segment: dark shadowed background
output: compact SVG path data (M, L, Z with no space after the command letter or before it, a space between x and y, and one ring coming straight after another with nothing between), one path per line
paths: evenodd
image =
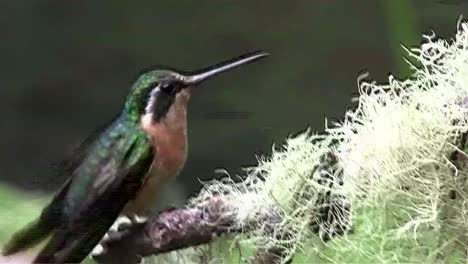
M256 164L255 154L269 154L273 142L279 143L290 134L303 130L308 126L317 131L323 130L325 117L338 118L351 105L350 98L357 90L356 79L360 71L367 69L372 79L384 82L391 71L399 77L405 76L400 42L408 46L419 44L421 33L432 29L440 36L453 36L459 14L468 14L468 4L442 4L432 0L329 0L251 1L229 0L203 1L88 1L1 0L0 5L0 114L0 184L5 184L29 191L52 191L64 181L51 174L50 164L61 159L97 127L111 118L119 111L132 81L140 70L152 65L165 65L188 70L205 66L252 50L263 49L271 53L270 58L219 76L194 91L189 110L189 157L184 170L173 187L169 187L172 201L183 199L199 188L199 179L206 180L213 176L213 169L221 167L235 173L243 166Z

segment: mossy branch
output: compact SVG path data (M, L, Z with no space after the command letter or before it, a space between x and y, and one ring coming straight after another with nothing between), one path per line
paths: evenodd
M117 227L118 230L110 231L108 235L100 244L103 248L99 253L94 255L93 258L100 263L139 263L141 258L184 248L197 246L211 242L216 238L224 234L227 235L235 233L240 233L248 230L239 230L235 223L235 214L236 208L222 197L213 197L194 207L188 208L170 208L153 215L148 219L144 221L139 221L132 219L124 222ZM264 222L273 221L272 212L267 215L257 215L258 219L263 219Z
M410 56L418 61L418 67L411 66L412 74L409 79L399 80L390 75L388 83L363 82L359 84L360 95L356 108L346 112L342 122L326 129L326 133L318 135L307 131L289 139L279 148L273 148L271 157L260 157L257 166L247 169L241 182L233 182L228 175L221 180L207 183L198 195L189 202L186 208L167 210L152 216L146 224L137 224L114 238L111 233L107 242L103 242L101 261L122 259L128 255L135 261L140 257L198 245L209 242L222 233L236 240L247 241L258 250L250 261L255 263L276 262L286 263L296 252L306 249L327 262L357 262L342 257L349 255L370 261L387 262L449 262L455 259L468 260L466 226L468 215L468 188L466 164L466 134L468 130L468 23L460 23L455 39L451 42L425 35L425 42L419 48L408 51ZM356 222L362 226L352 235L346 234ZM326 254L329 248L346 254ZM365 211L381 212L377 214L363 217ZM352 239L366 237L368 242ZM342 234L341 239L329 239Z

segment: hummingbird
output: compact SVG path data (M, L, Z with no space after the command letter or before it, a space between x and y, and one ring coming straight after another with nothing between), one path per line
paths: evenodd
M179 174L187 158L187 106L193 89L206 80L218 74L242 65L256 61L268 55L265 51L252 52L196 71L187 72L163 67L155 67L142 73L133 84L121 111L112 121L97 133L87 138L66 164L62 171L68 178L41 213L38 218L13 235L2 251L4 256L28 249L50 236L46 245L34 259L33 263L74 263L81 262L99 242L120 215L143 215L148 213L154 197L165 183Z

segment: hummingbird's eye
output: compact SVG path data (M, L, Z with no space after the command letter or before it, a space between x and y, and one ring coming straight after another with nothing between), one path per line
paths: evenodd
M164 83L160 85L160 89L165 92L169 92L169 93L174 91L175 90L173 85L169 83Z
M181 91L183 89L184 85L183 83L175 82L169 82L167 83L161 83L159 86L160 90L166 93L174 95Z

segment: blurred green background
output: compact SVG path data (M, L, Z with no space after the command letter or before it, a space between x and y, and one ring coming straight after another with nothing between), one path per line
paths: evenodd
M141 69L154 65L165 65L187 70L205 66L248 51L262 49L269 51L271 56L263 61L218 77L194 91L189 111L189 130L190 152L184 171L159 201L164 205L180 204L200 187L200 180L211 179L214 168L225 168L234 174L242 167L256 164L255 154L268 154L273 142L280 143L284 138L308 127L322 132L325 118L339 118L347 107L352 107L350 99L357 91L356 79L360 71L368 70L372 79L385 82L389 72L403 78L407 73L400 44L411 46L419 44L421 33L433 30L441 37L453 37L458 16L468 13L468 4L448 4L435 0L326 0L254 1L225 0L209 1L104 1L2 0L0 4L0 51L0 110L2 117L0 125L0 245L14 229L32 218L45 198L65 180L54 176L52 164L66 156L91 132L119 111L131 83Z

